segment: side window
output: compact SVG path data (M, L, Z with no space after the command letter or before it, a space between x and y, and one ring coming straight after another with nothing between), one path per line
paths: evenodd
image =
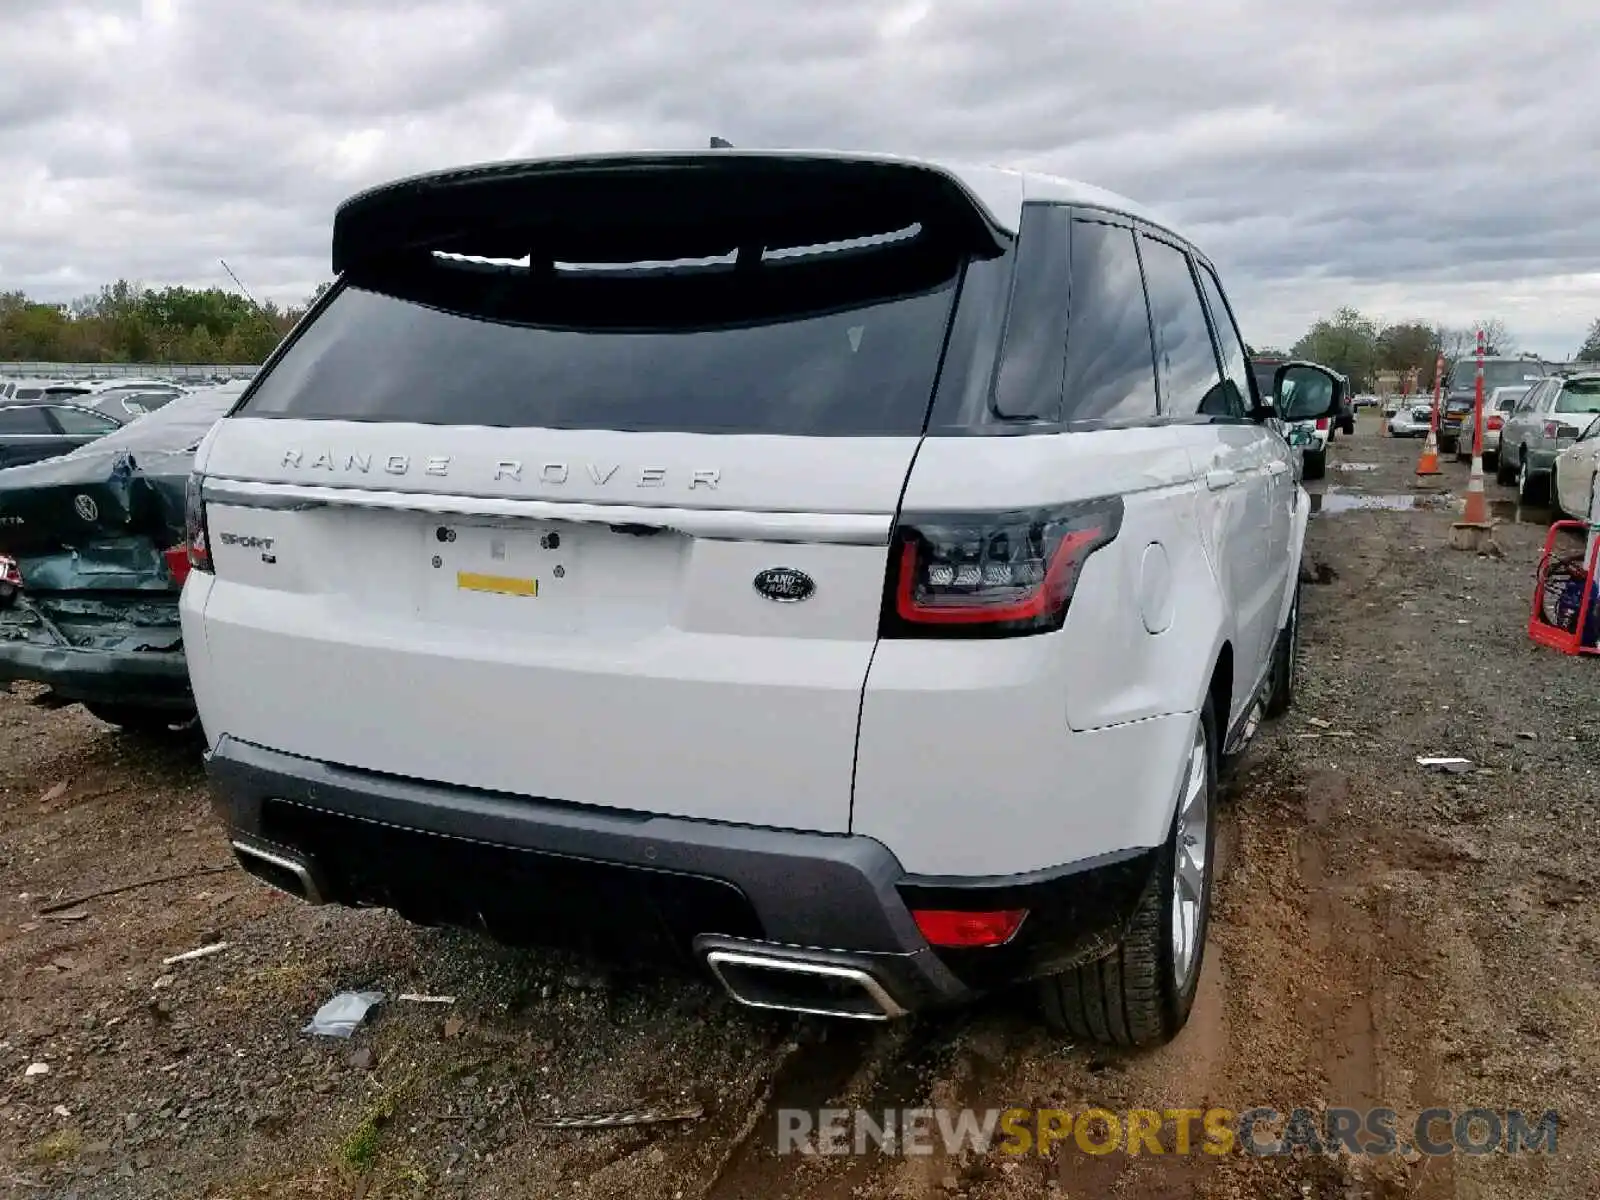
M1533 411L1539 403L1542 395L1547 387L1547 383L1538 383L1531 390L1515 403L1514 412L1521 413Z
M1061 415L1065 362L1067 310L1069 291L1069 259L1070 213L1065 207L1030 205L1024 207L1005 333L993 395L994 411L1002 417L1058 421Z
M1064 418L1069 421L1148 419L1157 415L1156 381L1149 312L1132 230L1095 221L1074 220L1071 233L1070 315L1067 333Z
M62 433L75 436L95 436L108 433L119 427L116 422L97 413L74 407L59 406L48 410Z
M1564 385L1559 382L1552 382L1541 397L1538 411L1545 413L1553 411Z
M1220 350L1224 388L1235 416L1244 417L1255 405L1251 390L1251 381L1243 342L1218 280L1210 267L1196 261L1205 301L1210 312L1218 346Z
M52 435L55 431L40 407L33 405L0 408L0 436L25 436Z
M1166 415L1187 416L1197 414L1228 415L1230 411L1223 394L1222 380L1205 313L1186 254L1167 243L1141 235L1138 239L1143 262L1156 341L1158 372L1162 410Z

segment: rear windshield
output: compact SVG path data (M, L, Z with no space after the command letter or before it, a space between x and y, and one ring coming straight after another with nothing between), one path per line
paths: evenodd
M818 435L914 435L924 428L962 263L953 250L923 245L915 229L847 244L781 249L686 263L529 265L430 253L347 276L331 301L263 378L240 415L517 427Z
M129 412L151 412L170 404L180 393L158 391L156 392L134 392L121 394L115 402L124 406Z
M196 447L214 423L222 418L237 401L243 390L242 383L193 391L163 404L158 412L141 416L107 436L74 452L68 457L85 457L113 450L185 451Z
M1531 385L1547 374L1539 361L1499 360L1486 360L1484 364L1484 388L1487 395L1496 387ZM1476 358L1464 358L1456 361L1450 375L1451 390L1455 392L1471 392L1475 390Z
M1582 413L1591 414L1600 413L1600 379L1595 380L1577 380L1566 383L1556 402L1554 411L1562 413Z

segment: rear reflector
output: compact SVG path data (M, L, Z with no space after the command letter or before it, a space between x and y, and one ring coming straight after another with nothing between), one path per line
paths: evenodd
M1330 421L1327 417L1316 419L1316 428L1320 431L1326 431L1329 427Z
M163 557L170 572L175 582L181 587L186 580L191 568L190 551L188 545L178 545L163 552Z
M912 915L919 929L930 945L952 948L966 948L1003 945L1014 936L1025 918L1028 909L972 912L941 910L913 910Z

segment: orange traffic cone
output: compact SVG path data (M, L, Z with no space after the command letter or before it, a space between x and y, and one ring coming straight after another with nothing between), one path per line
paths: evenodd
M1430 427L1415 473L1419 476L1430 476L1442 474L1439 466L1437 440L1435 431Z
M1481 454L1474 454L1467 487L1462 524L1469 525L1489 525L1489 516L1484 486L1484 472Z

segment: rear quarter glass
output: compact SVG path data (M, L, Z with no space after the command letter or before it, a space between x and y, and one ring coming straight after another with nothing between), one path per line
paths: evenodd
M512 427L806 435L918 435L924 428L960 275L961 259L947 247L921 244L912 236L848 253L810 247L766 257L754 269L735 269L731 259L666 269L610 264L608 270L562 266L543 271L428 255L351 275L260 381L239 416Z

